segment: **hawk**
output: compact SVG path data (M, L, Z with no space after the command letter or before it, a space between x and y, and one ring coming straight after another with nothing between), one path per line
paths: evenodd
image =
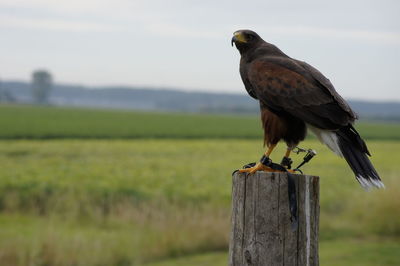
M253 173L260 170L266 171L271 170L268 166L269 156L279 141L283 140L287 145L287 150L281 162L282 166L289 168L291 151L306 137L307 129L311 130L321 142L325 144L335 153L345 159L354 173L357 180L365 189L372 187L383 188L384 186L377 172L368 157L370 153L364 141L353 126L357 116L343 98L338 94L330 81L317 69L306 63L289 57L276 46L265 41L254 31L246 30L239 30L234 33L231 41L239 51L241 56L240 63L240 74L246 90L250 96L259 101L262 125L264 130L264 144L268 147L262 159L253 167L239 170L245 172Z

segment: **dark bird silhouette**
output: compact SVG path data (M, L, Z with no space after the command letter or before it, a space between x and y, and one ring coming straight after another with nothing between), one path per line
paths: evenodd
M235 32L232 41L241 54L240 67L240 74L248 94L259 101L260 107L262 124L264 129L264 143L268 148L261 161L253 167L239 170L243 172L253 173L259 170L271 170L266 164L272 151L280 140L284 140L287 145L287 150L281 164L287 168L290 161L290 152L305 138L307 129L311 130L321 142L325 144L334 152L345 159L354 173L357 180L365 188L376 187L380 188L384 187L378 174L368 157L370 153L365 143L353 126L357 116L343 98L338 94L330 81L316 69L307 63L289 57L274 45L264 41L257 33L249 30L240 30Z

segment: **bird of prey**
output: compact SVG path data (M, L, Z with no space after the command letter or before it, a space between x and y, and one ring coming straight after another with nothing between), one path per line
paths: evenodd
M345 159L354 173L357 180L366 189L372 187L383 188L384 186L376 170L367 157L370 153L365 143L353 126L357 116L343 98L338 94L330 81L318 70L305 62L294 59L288 56L277 47L265 41L254 31L246 30L239 30L234 33L231 41L239 51L241 56L240 63L240 74L246 90L250 96L258 100L260 104L261 118L264 131L264 144L268 148L260 161L254 167L238 170L242 172L253 173L260 170L266 171L271 170L268 166L269 156L279 141L284 140L288 147L281 164L287 168L291 161L289 157L292 150L305 138L307 129L311 130L321 142L325 144L334 152Z

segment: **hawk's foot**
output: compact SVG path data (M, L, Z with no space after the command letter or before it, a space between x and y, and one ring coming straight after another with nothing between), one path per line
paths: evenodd
M272 172L276 172L277 171L259 162L255 165L255 166L247 168L241 169L239 169L239 172L244 173L248 173L252 174L258 171Z

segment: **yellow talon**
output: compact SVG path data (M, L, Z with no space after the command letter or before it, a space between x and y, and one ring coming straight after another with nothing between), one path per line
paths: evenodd
M245 172L252 174L258 171L272 172L276 172L277 171L271 168L266 166L259 162L253 167L241 169L239 169L239 172L243 173L247 173Z
M283 172L285 171L276 170L269 167L265 165L260 162L259 162L254 166L249 168L239 169L239 172L242 173L247 173L252 174L258 171L273 172ZM264 154L264 156L268 158L276 146L276 144L271 144L268 149ZM286 152L285 157L289 158L290 152L291 154L291 148L288 148ZM291 173L295 173L295 171L293 170L287 169L287 171Z

